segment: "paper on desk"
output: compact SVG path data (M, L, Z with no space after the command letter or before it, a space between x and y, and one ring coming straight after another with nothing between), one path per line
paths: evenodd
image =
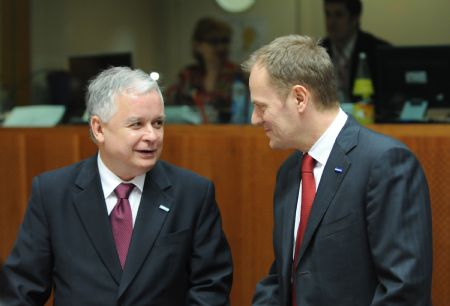
M10 113L5 119L3 126L6 127L50 127L54 126L59 123L65 111L65 106L61 105L32 105L30 106L20 106L14 107Z
M428 101L422 101L416 102L406 101L402 109L400 116L400 120L405 121L421 121L425 120L425 116L427 109L428 105Z
M197 124L201 124L202 120L198 111L196 107L185 105L175 106L169 105L165 107L166 123L174 123Z

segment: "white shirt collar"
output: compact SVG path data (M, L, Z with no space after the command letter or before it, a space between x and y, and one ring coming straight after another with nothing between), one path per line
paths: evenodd
M100 177L103 191L105 199L112 194L114 190L119 184L125 182L122 180L109 169L106 166L103 162L99 153L97 158ZM139 190L142 194L146 173L135 177L131 180L125 183L133 183Z
M338 135L347 121L348 115L339 107L339 111L336 117L328 128L314 144L311 148L308 153L311 156L321 165L325 165L333 147Z
M337 56L335 57L344 56L346 60L349 60L350 59L353 52L356 41L358 34L358 32L355 32L350 38L345 45L342 50L338 50L337 46L333 43L331 43L331 46L333 54Z

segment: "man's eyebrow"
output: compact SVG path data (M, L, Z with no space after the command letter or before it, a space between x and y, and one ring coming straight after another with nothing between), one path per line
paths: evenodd
M253 104L261 107L266 105L266 104L257 100L251 100L251 101Z
M154 119L157 120L165 120L166 119L166 115L161 115L159 116L158 116Z
M125 122L127 124L138 122L144 119L141 117L130 117L126 119ZM151 118L151 121L163 120L163 122L166 118L166 116L164 115L160 115L154 118Z
M125 122L128 124L130 123L134 123L141 120L141 118L137 117L130 117L128 118L127 118Z

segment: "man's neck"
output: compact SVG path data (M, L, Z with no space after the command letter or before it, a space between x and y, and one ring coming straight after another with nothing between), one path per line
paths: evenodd
M339 113L340 108L337 103L336 106L328 109L322 110L314 110L310 115L307 120L306 124L309 128L307 129L310 131L307 138L302 140L305 142L299 144L296 148L303 152L308 152L311 148L320 138L335 120Z
M355 41L357 36L358 30L355 30L352 34L348 36L344 39L335 41L333 42L335 46L339 51L343 52L347 46Z

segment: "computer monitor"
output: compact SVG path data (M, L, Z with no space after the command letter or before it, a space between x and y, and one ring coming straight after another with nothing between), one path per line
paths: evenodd
M450 96L450 44L440 46L415 46L393 47L382 47L377 50L378 70L377 91L375 105L375 122L421 122L450 121Z
M74 122L81 118L86 108L85 101L86 90L89 81L101 71L112 66L123 66L132 67L132 57L131 53L128 52L124 53L116 53L91 55L73 56L69 57L69 73L71 81L71 95L70 104L68 105L64 120L66 122Z

